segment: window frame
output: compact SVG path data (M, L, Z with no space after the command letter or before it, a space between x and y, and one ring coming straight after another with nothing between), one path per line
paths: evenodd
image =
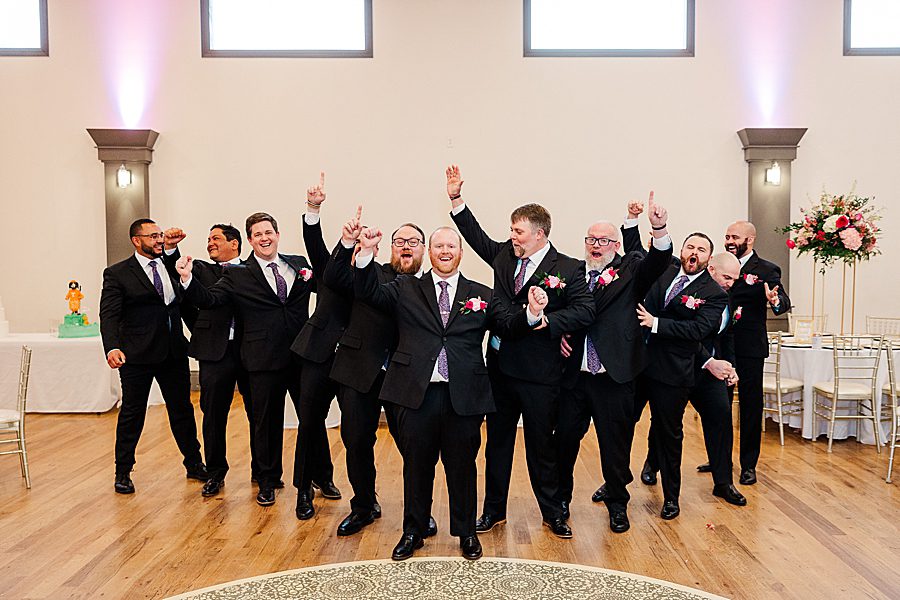
M244 57L257 58L373 58L373 33L372 0L364 0L365 38L365 48L361 50L219 50L210 49L209 0L200 0L201 16L201 56L205 58L240 58Z
M47 0L38 0L40 19L40 27L41 45L37 48L6 48L0 47L0 57L26 57L30 56L49 57L48 13L48 7Z
M682 49L537 49L531 48L531 0L523 0L523 57L695 57L696 13L696 0L686 0L687 18L686 47Z
M900 46L894 47L862 48L855 48L851 46L851 30L852 8L852 0L844 0L843 46L843 56L896 56L900 55Z

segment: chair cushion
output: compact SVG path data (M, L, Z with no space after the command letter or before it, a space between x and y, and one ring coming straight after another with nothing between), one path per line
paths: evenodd
M853 382L845 382L839 384L839 397L842 399L863 399L870 398L872 391L870 386L864 384ZM813 385L815 391L830 397L834 395L834 381L820 382Z
M20 416L19 412L16 410L4 409L0 409L0 426L8 424L18 424Z
M800 391L803 389L804 385L802 381L795 379L785 377L781 377L781 393L783 394ZM774 394L776 393L774 376L764 376L763 381L763 392L769 394Z

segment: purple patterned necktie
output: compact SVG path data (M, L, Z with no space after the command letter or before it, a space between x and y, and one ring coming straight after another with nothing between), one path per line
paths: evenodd
M287 285L285 280L279 272L277 264L273 262L268 265L272 270L276 283L276 292L279 299L282 303L286 303L287 297Z
M148 263L152 270L153 284L160 297L165 301L165 295L162 281L160 276L157 270L157 264L155 260L152 260Z
M674 299L674 297L682 291L686 285L689 279L688 275L681 275L675 282L675 283L667 295L664 304L664 308L668 306L670 302Z
M587 367L591 374L595 375L599 372L601 365L598 353L589 332L586 338L587 342ZM594 292L600 273L598 270L592 270L588 272L590 277L589 284L589 291Z
M523 287L525 282L525 275L527 266L531 260L528 258L521 258L521 266L519 271L516 276L514 283L514 290L515 294L519 293Z
M441 281L437 283L441 288L438 303L439 310L442 322L445 328L449 320L450 310L450 303L448 291L448 281ZM438 359L438 373L445 379L449 380L449 372L446 348L442 346Z

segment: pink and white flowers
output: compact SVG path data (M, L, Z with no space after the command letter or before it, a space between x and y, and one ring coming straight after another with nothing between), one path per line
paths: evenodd
M681 299L681 304L685 305L685 307L692 310L696 310L702 305L706 303L705 299L700 298L690 295L682 295L680 301Z
M552 275L548 273L539 274L539 285L549 290L555 290L558 296L566 286L565 280L558 272L557 275Z
M758 282L759 278L756 274L747 273L742 276L744 280L747 285L753 285Z
M468 300L458 302L462 305L459 312L462 314L467 314L470 312L477 312L486 311L489 302L483 301L480 296L478 297L469 298Z
M733 325L742 318L742 306L738 306L734 312L732 316L731 323Z
M599 274L596 284L599 287L604 287L608 285L614 281L619 278L618 271L619 270L609 267Z
M313 277L313 273L312 269L304 267L297 271L298 276L305 282L307 282Z

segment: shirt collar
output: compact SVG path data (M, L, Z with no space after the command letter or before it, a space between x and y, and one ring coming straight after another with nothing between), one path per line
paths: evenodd
M442 278L438 274L431 270L433 282L435 287L438 288L439 281L447 281L449 285L447 289L451 288L455 289L457 286L460 274L458 270L453 276L446 279Z
M739 259L740 265L742 269L754 254L754 250L752 250L744 256L745 257Z
M135 252L134 255L143 269L145 270L148 268L150 260L155 260L158 268L162 265L162 259L163 258L159 257L152 259Z
M541 263L546 255L549 251L551 246L550 242L548 241L543 248L535 252L535 253L528 257L530 263L536 267Z
M268 265L273 263L278 264L280 269L283 265L283 262L280 258L280 256L276 254L276 256L272 261L268 261L260 257L254 253L253 256L263 270L265 271Z
M691 283L697 278L705 272L705 269L698 272L698 273L691 275L685 273L682 267L679 272L679 276L680 276L684 275L688 277L688 281L686 285Z
M239 265L241 262L240 257L236 257L232 259L223 263L222 262L216 263L220 265L226 264L235 265Z

